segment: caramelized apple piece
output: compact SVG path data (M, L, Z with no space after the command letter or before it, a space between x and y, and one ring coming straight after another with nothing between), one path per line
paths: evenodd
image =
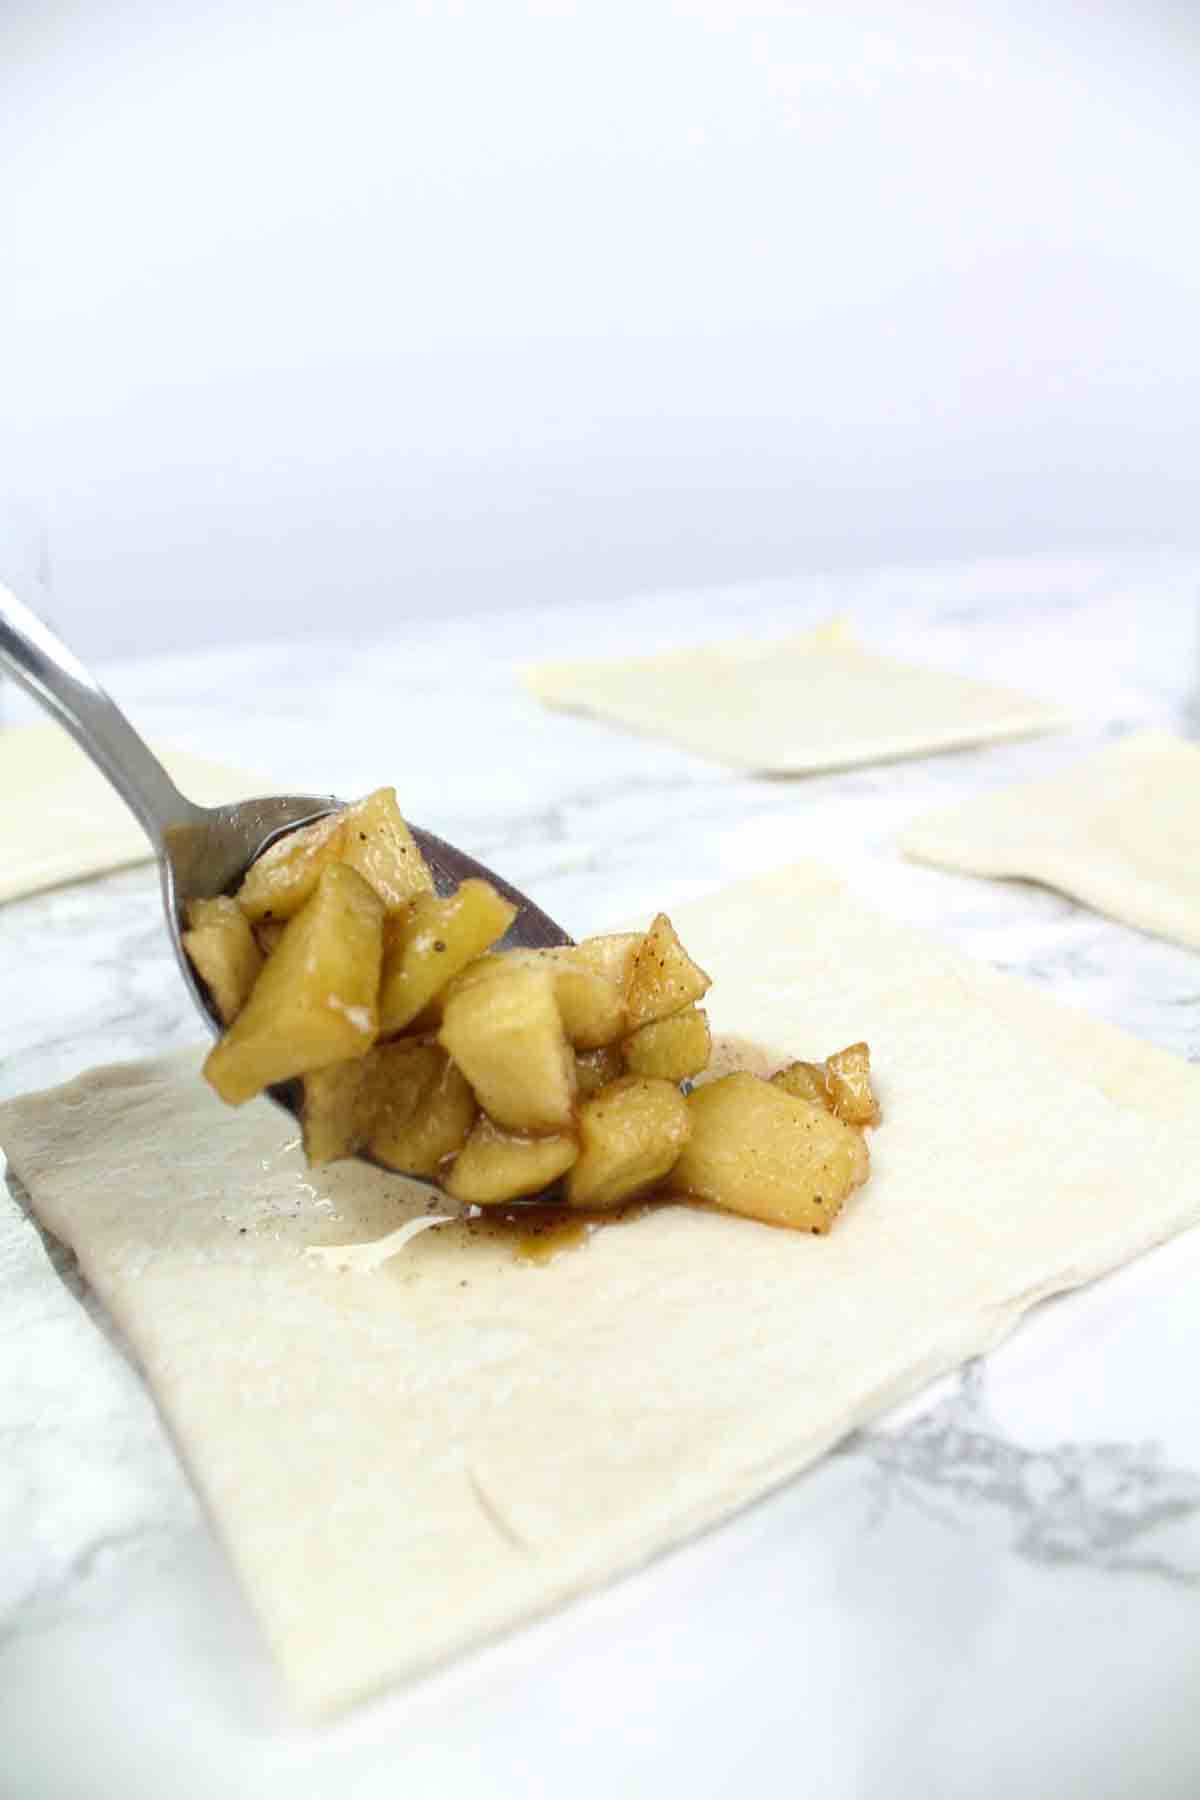
M547 968L553 976L555 996L567 1041L579 1050L598 1049L621 1038L626 1026L625 1002L611 981L595 969L577 962L573 946L551 948L504 951L481 956L465 970L459 987L522 967ZM436 999L429 1016L436 1016Z
M323 869L313 898L289 922L276 952L268 959L243 1009L207 1057L203 1072L221 1097L231 1104L239 1105L267 1086L367 1051L373 1042L377 1026L377 1001L382 952L383 907L367 882L345 865L334 863Z
M488 882L468 878L448 897L420 894L401 912L389 919L385 931L385 949L380 1001L380 1031L387 1037L410 1025L441 990L506 932L516 915L516 907L502 898Z
M362 875L377 893L390 914L405 906L415 895L433 891L433 877L399 809L394 788L386 786L345 809L343 814L344 832L340 854L343 861Z
M345 813L335 812L302 829L288 832L258 857L249 869L235 898L251 924L291 919L313 895L323 869L338 859L342 849Z
M443 1185L451 1196L466 1203L485 1206L539 1193L560 1178L578 1157L579 1147L575 1135L566 1133L538 1136L510 1133L496 1126L486 1115L480 1115Z
M678 1083L699 1074L708 1065L711 1049L711 1038L707 1015L702 1009L693 1006L671 1016L643 1026L624 1041L622 1048L626 1068L632 1073L656 1077Z
M193 965L208 988L222 1022L228 1026L242 1008L262 969L263 957L247 919L236 902L228 897L192 900L187 909L188 928L182 935L182 942Z
M824 1065L803 1061L795 1061L769 1077L772 1084L793 1097L833 1111L832 1100L826 1080Z
M287 922L283 920L268 919L253 927L255 940L264 957L271 955L278 946Z
M378 1093L377 1049L362 1055L305 1073L302 1078L301 1126L305 1155L310 1165L318 1167L355 1154L365 1146L374 1118Z
M588 1098L579 1108L580 1156L567 1174L566 1197L571 1206L594 1209L609 1209L658 1185L676 1164L690 1131L687 1103L671 1082L627 1074Z
M639 932L598 935L583 939L570 949L570 955L577 962L603 976L611 982L623 999L627 996L634 957L646 934Z
M834 1112L849 1125L876 1125L879 1118L879 1108L871 1083L869 1046L864 1042L858 1042L829 1057L826 1062L826 1081Z
M497 1123L512 1131L553 1132L572 1127L576 1069L556 1002L553 971L545 966L520 963L480 978L469 968L445 995L440 1040L473 1087L482 1107Z
M849 1193L868 1176L869 1158L863 1134L818 1105L791 1096L776 1085L746 1073L735 1073L696 1088L686 1101L692 1134L671 1176L671 1187L749 1217L820 1234L826 1234Z
M595 1050L576 1053L577 1089L580 1097L585 1098L616 1080L625 1072L622 1054L619 1045L606 1045Z
M429 1177L437 1176L444 1162L464 1146L478 1113L475 1098L463 1074L437 1044L403 1040L379 1046L374 1056L375 1067L371 1074L373 1115L365 1146L376 1159L399 1172Z
M626 1026L626 1009L621 993L607 975L579 959L574 946L511 953L512 958L540 963L552 969L555 980L555 994L567 1039L575 1049L586 1051L602 1048L620 1038Z
M554 968L556 997L568 1041L577 1049L585 1051L600 1049L620 1038L626 1026L626 1009L622 998L616 987L603 974L574 962L569 949L533 953L544 958Z
M629 1024L636 1027L670 1016L702 998L711 984L710 977L687 955L668 917L660 912L634 954L627 998Z

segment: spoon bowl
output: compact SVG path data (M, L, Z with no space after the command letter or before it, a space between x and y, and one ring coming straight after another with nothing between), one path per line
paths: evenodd
M234 892L252 862L282 834L339 809L345 803L329 795L275 795L212 808L198 806L185 797L109 695L37 615L0 586L0 668L12 675L72 736L139 819L151 843L160 872L166 926L180 971L201 1015L216 1034L224 1028L204 984L194 971L181 941L190 901ZM501 947L538 948L569 944L572 938L529 899L500 876L454 846L408 822L440 893L452 892L468 876L486 880L518 909ZM288 1083L270 1091L278 1103L296 1112L298 1083Z

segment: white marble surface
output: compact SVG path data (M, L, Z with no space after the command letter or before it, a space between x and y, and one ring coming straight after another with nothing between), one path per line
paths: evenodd
M1041 1308L1006 1345L729 1524L590 1599L319 1732L290 1721L257 1635L141 1381L64 1255L33 1228L15 1191L0 1208L0 1789L4 1800L153 1795L244 1797L596 1795L1000 1796L1184 1796L1200 1791L1200 1414L1194 1402L1200 1234L1194 1233L1094 1288ZM112 667L107 678L149 736L258 768L283 786L354 792L394 779L411 815L496 865L580 933L810 853L824 856L876 904L1173 1051L1200 1061L1200 955L1129 932L1029 884L982 882L903 864L891 845L902 821L965 793L1040 771L1140 723L1200 731L1200 560L1166 555L1096 561L1067 558L902 571L465 622L406 624L403 637L303 659L276 646ZM542 714L518 689L512 669L527 657L795 629L840 607L882 648L1011 682L1071 706L1079 726L1063 736L802 780L754 780L579 718ZM200 1040L161 933L153 874L143 868L6 906L0 915L5 1021L0 1096L59 1081L88 1065Z

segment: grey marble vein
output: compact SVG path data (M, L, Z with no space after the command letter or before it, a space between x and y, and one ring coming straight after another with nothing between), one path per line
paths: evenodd
M1048 1564L1081 1564L1099 1570L1152 1576L1191 1586L1200 1586L1200 1472L1172 1465L1158 1442L1067 1441L1042 1449L1028 1449L999 1432L988 1418L985 1366L976 1361L961 1372L956 1393L903 1429L856 1432L842 1447L842 1454L866 1460L878 1484L880 1515L888 1506L909 1501L929 1508L952 1529L969 1532L978 1526L982 1512L1001 1515L1012 1551L1033 1561ZM1170 1528L1183 1525L1192 1529L1173 1538Z

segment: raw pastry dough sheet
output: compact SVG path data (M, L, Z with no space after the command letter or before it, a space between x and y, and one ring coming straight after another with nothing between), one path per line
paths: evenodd
M136 819L63 728L52 724L0 729L0 902L69 882L153 859L149 843ZM185 796L201 805L216 805L271 793L272 783L203 759L155 747L155 752Z
M750 772L800 774L907 757L1059 729L1068 723L1066 715L1048 704L1002 687L914 665L860 649L848 624L838 619L815 631L781 641L748 640L622 661L547 662L524 671L525 685L547 705L583 712L666 739L690 751Z
M301 1707L320 1714L473 1646L713 1523L809 1464L854 1427L998 1339L1041 1297L1090 1280L1195 1222L1200 1209L1200 1071L861 909L828 873L807 864L677 911L682 938L713 974L713 1025L792 1054L818 1056L861 1036L870 1040L885 1116L872 1140L873 1174L826 1240L677 1205L598 1231L586 1245L539 1267L516 1260L511 1242L455 1221L413 1233L393 1260L362 1274L305 1249L380 1238L431 1207L429 1191L355 1163L313 1175L303 1166L289 1122L264 1101L230 1113L199 1080L199 1054L104 1070L0 1108L0 1139L45 1225L70 1246L139 1355Z
M902 850L912 858L949 869L986 876L1023 877L1053 887L1122 922L1185 945L1200 948L1200 745L1154 731L1128 737L1055 775L980 796L912 824L900 841Z

